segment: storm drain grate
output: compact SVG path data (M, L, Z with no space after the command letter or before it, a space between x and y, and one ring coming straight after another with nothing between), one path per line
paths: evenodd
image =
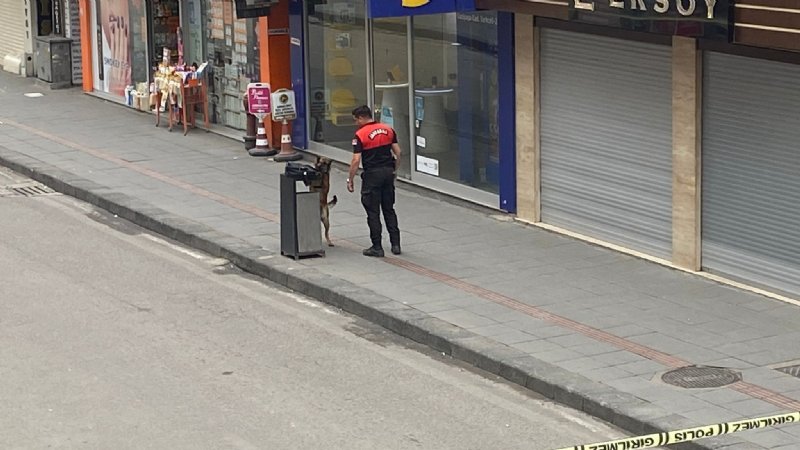
M790 366L782 367L775 369L781 372L785 373L794 377L800 378L800 365L794 365Z
M56 192L50 188L40 183L28 183L9 186L0 186L0 196L5 197L16 197L18 196L29 197L55 194Z
M690 389L695 388L713 388L725 386L742 380L741 373L725 368L717 367L695 366L688 366L669 371L662 375L662 381L671 385Z

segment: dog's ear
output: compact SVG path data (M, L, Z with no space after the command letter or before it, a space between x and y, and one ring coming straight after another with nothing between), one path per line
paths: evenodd
M321 156L317 155L316 159L316 163L319 164L321 160Z

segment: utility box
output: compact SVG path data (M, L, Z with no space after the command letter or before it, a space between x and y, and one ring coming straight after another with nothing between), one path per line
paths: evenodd
M72 84L71 39L58 36L40 36L36 38L34 52L34 60L38 79L47 83L54 89L70 87Z
M285 174L280 174L280 195L281 255L297 258L308 256L324 256L325 252L322 247L320 197L319 192L297 191L297 183L301 181Z

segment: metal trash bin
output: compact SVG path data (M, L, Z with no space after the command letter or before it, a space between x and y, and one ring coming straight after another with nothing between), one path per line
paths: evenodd
M320 175L313 166L288 163L286 172L280 175L281 255L297 258L308 256L324 256L325 252L322 243L319 192L298 191L298 182L306 183L315 177ZM305 166L299 174L296 169L300 166Z

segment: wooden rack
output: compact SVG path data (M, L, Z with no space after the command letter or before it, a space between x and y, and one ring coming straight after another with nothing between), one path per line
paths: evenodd
M172 131L174 123L183 124L184 136L188 133L189 127L196 128L196 108L199 104L203 110L205 128L208 133L210 129L208 107L207 85L204 76L183 81L166 81L169 76L156 74L156 78L162 77L162 82L167 84L167 89L157 88L156 93L156 127L160 126L161 114L161 107L164 94L168 95L166 103L166 110L168 117L168 130ZM170 84L178 82L177 94Z

